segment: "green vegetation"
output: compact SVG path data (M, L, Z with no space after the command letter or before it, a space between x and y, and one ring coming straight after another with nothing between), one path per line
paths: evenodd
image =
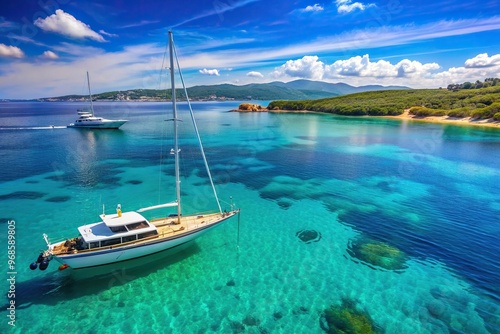
M353 247L353 251L358 258L363 261L388 270L400 270L406 268L406 255L398 249L383 242L372 241L367 243L362 243Z
M157 100L166 99L170 99L171 95L171 91L169 90L140 89L134 89L136 90L122 91L115 91L97 94L92 97L97 100L112 100L119 99L122 97L127 97L131 100L138 100L146 98L151 99L159 99ZM180 92L178 89L178 95Z
M363 115L397 115L402 113L408 106L407 99L414 100L415 90L390 90L388 91L377 91L358 93L338 97L315 100L283 101L272 101L268 106L268 110L306 110L346 115L358 116Z
M350 255L360 260L365 264L371 265L388 270L392 270L397 271L406 269L406 263L407 257L405 253L398 249L386 243L378 241L362 238L360 238L353 242L348 251Z
M96 94L92 94L93 101L106 100L138 100L145 99L158 100L158 101L162 100L171 99L171 90L140 89L134 89L136 90L118 91L114 91ZM41 101L56 100L66 101L70 100L75 101L88 101L88 95L67 95L62 97L45 98L37 99ZM181 94L180 90L177 90L178 94ZM182 90L182 95L185 95Z
M296 89L284 86L278 86L271 84L251 84L240 86L229 84L219 84L221 85L199 86L188 88L188 96L200 99L208 99L211 97L216 96L220 97L222 96L237 100L268 100L284 98L291 99L305 99L330 97L338 95L326 92L310 90Z
M281 82L274 82L259 84L236 85L226 84L195 86L188 88L188 93L191 100L267 100L286 99L290 100L313 99L325 98L359 92L396 89L409 89L408 87L400 86L389 86L371 85L355 87L342 83L330 83L318 81L304 80L296 80L287 83ZM92 95L95 101L163 101L171 99L170 90L144 89L128 89L130 90L115 91L100 93ZM40 101L82 101L87 99L88 95L69 95L58 97L44 98L36 99ZM178 89L177 94L178 98L185 99L184 90Z
M348 299L343 299L341 305L337 306L333 306L323 311L320 321L320 326L326 333L347 334L373 334L379 332L370 316L365 312L358 310L355 302Z
M428 89L373 91L317 100L273 101L268 105L268 110L305 110L353 116L368 115L375 116L398 115L409 109L410 114L423 117L432 116L469 117L482 119L491 118L499 119L500 115L495 116L500 110L500 79L486 79L484 83L477 84L478 88L471 88L465 84L453 86L452 89ZM467 89L458 87L469 87Z
M455 90L453 91L464 89L471 89L484 88L492 86L496 86L500 85L500 79L498 78L486 78L484 82L482 82L478 80L474 83L469 82L465 82L462 84L452 84L448 85L447 89L450 90Z
M230 84L226 84L203 86L196 86L187 88L188 94L191 100L261 100L284 99L312 99L336 96L337 94L325 91L304 89L287 87L286 85L269 84L252 84L240 86ZM115 91L93 94L94 101L163 101L171 99L171 89L165 89L159 90L155 89L135 89L131 90ZM88 95L70 95L61 97L45 98L38 100L61 100L65 101L72 100L84 100L88 98ZM185 93L183 89L176 89L177 98L182 100L185 99Z

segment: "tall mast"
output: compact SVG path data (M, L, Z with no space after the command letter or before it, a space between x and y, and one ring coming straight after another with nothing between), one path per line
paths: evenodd
M176 189L177 210L178 216L178 221L180 224L181 212L181 199L180 182L179 159L178 134L178 122L176 104L176 95L175 82L174 75L175 77L174 65L173 42L173 36L172 31L169 31L169 44L170 64L171 84L172 92L171 96L172 100L173 115L174 131L174 150Z
M92 98L90 86L90 83L89 74L87 70L87 77L88 87L90 103L92 116L94 116L94 112Z

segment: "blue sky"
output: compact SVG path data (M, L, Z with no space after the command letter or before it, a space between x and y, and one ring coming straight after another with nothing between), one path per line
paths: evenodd
M0 12L0 98L24 99L86 93L85 71L90 73L93 92L142 88L166 88L160 75L168 30L173 29L177 49L187 86L225 83L240 84L306 79L346 83L356 86L371 84L404 85L414 88L430 88L445 87L449 84L500 76L500 6L498 0L466 1L436 0L428 3L418 0L338 0L322 2L296 0L233 0L187 1L155 0L147 1L113 0L82 1L66 0L17 1L3 2Z

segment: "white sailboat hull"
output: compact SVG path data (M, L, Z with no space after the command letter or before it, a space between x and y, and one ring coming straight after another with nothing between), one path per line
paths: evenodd
M154 239L148 242L124 246L112 246L107 249L96 251L85 252L74 254L53 255L56 260L74 269L85 268L115 263L145 256L160 252L175 247L193 240L214 227L218 225L231 216L205 227L192 231L188 231L182 234L167 239L163 238Z

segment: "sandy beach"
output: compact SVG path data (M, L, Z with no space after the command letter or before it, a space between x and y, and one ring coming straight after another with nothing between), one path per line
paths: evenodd
M500 128L500 122L489 119L481 119L477 120L470 117L461 118L457 118L445 116L438 116L418 117L414 115L410 115L407 109L403 114L395 116L381 116L379 117L414 121L421 122L425 122L445 124L449 124L471 126L478 126L496 128Z

